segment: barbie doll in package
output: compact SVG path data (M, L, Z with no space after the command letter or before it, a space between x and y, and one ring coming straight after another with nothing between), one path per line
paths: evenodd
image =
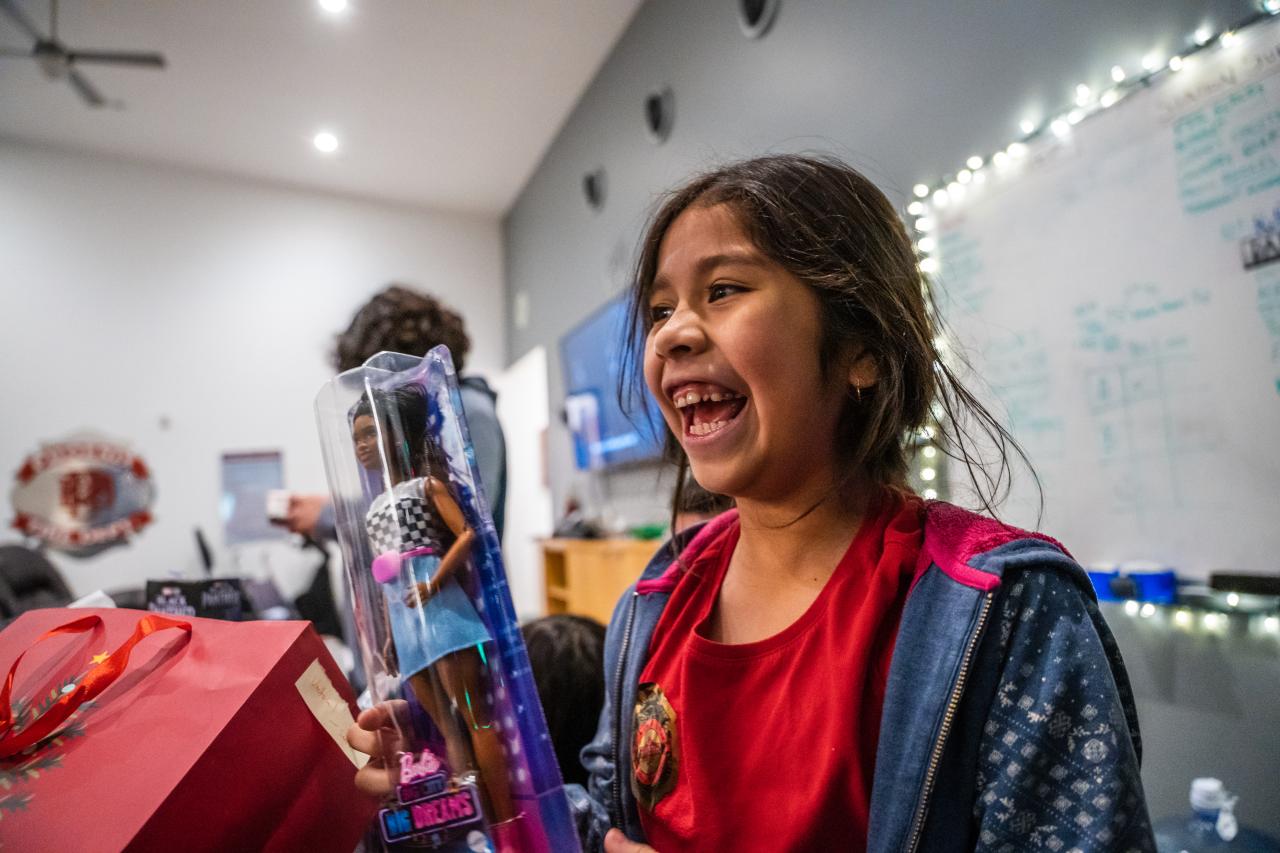
M373 701L387 710L394 750L360 770L361 788L385 796L378 829L386 848L452 851L555 851L579 849L506 581L498 540L483 493L448 350L438 346L421 359L385 352L328 382L317 397L317 414L362 657Z

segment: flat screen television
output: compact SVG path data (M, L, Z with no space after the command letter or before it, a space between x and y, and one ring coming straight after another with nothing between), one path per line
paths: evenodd
M639 398L629 417L618 404L618 391L622 370L628 318L626 296L612 299L564 336L559 343L566 390L565 411L574 442L575 464L581 470L592 470L654 460L661 457L663 431L661 415L656 404L641 384L635 391Z

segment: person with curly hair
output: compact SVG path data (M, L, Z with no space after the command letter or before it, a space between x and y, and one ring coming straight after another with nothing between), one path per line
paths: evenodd
M378 352L388 351L420 356L441 343L449 348L458 376L460 393L479 469L481 482L499 538L503 535L506 483L506 445L496 411L496 394L481 377L464 375L464 367L471 343L461 316L436 298L393 283L374 295L354 314L346 330L337 335L330 362L339 373L358 367ZM285 525L289 530L319 539L334 539L334 513L328 494L294 494L290 499Z
M437 345L446 345L450 350L457 372L461 374L471 346L462 317L437 299L394 283L373 296L353 317L347 329L336 338L332 362L339 373L361 366L368 358L380 352L387 351L418 355Z

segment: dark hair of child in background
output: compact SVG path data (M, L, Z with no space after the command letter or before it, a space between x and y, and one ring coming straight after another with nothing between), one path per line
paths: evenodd
M580 751L595 735L604 699L603 658L605 627L591 618L577 615L559 614L536 619L521 626L535 682L559 765L565 782L583 784L587 782L587 773L579 758Z

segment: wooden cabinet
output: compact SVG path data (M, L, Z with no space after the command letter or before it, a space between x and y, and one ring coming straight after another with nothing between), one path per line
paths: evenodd
M623 593L638 577L660 545L660 540L613 539L593 540L552 539L542 541L546 607L547 614L568 613L589 616L607 625L615 605Z

